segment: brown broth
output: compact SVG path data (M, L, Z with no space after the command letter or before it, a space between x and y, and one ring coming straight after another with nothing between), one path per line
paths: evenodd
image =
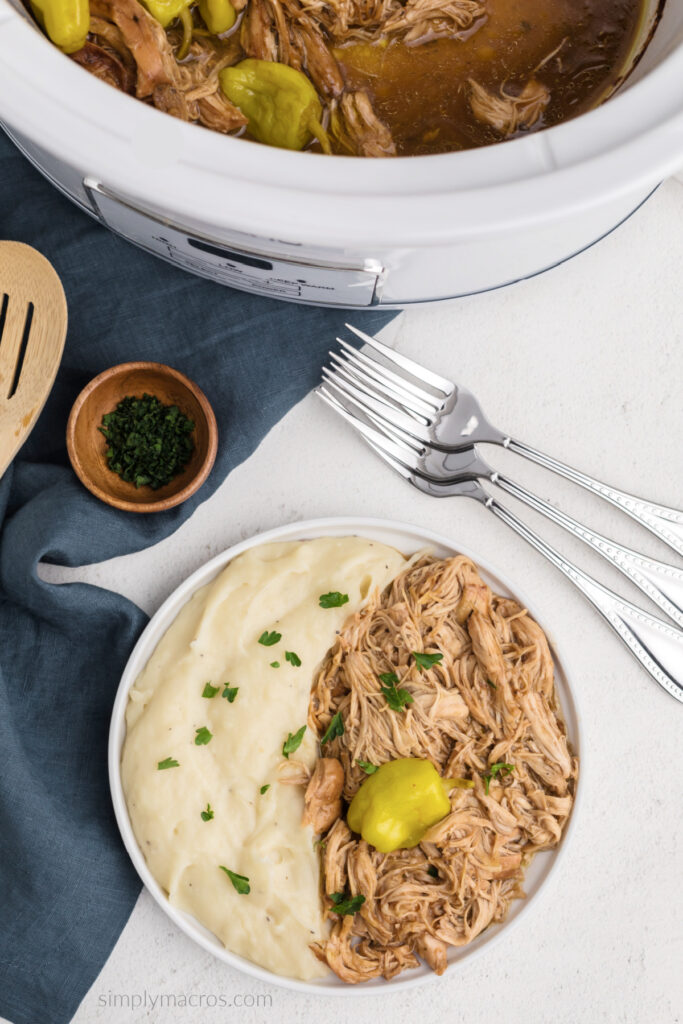
M377 115L390 127L399 155L432 154L481 146L502 140L500 134L475 119L468 102L468 79L472 78L495 93L501 86L522 88L533 76L551 91L550 104L532 130L537 130L578 115L597 105L619 78L631 54L642 10L642 0L551 0L487 0L488 15L481 25L455 39L441 39L410 47L402 43L380 44L351 44L334 50L350 89L367 89ZM535 70L564 41L556 55Z

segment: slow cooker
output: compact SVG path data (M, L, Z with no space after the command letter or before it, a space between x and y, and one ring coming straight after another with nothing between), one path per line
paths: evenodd
M379 160L327 156L278 150L219 134L170 117L97 80L61 54L34 26L17 0L0 0L0 122L18 147L45 176L84 210L130 241L187 270L234 287L292 301L347 307L381 306L396 307L448 299L502 286L538 273L576 254L612 230L641 204L661 180L683 167L683 0L667 0L661 13L655 0L643 20L633 59L638 64L617 92L599 108L545 131L480 149L440 155Z

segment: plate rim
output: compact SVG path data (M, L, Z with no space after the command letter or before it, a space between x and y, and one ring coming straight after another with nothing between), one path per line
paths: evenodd
M380 978L356 987L337 980L306 981L279 975L223 947L218 948L214 937L200 924L171 904L165 892L153 876L135 837L124 797L120 771L120 756L125 736L125 713L130 689L162 637L182 608L196 591L243 552L262 544L311 539L324 536L365 536L378 542L394 545L381 537L382 533L408 534L420 539L427 546L432 545L470 558L485 574L495 579L526 608L546 634L555 666L562 674L562 708L565 721L572 717L576 729L571 744L580 761L580 770L571 813L559 846L553 851L550 865L535 891L521 905L513 917L495 926L481 943L469 949L449 964L444 977L451 976L488 950L539 905L541 893L547 894L557 879L569 843L575 832L584 789L585 761L582 715L576 690L570 681L575 678L571 660L563 643L558 643L554 633L536 613L534 602L527 602L525 593L502 572L466 545L462 546L445 534L405 521L363 516L337 516L299 520L257 533L228 547L199 566L172 590L149 620L129 655L116 691L109 726L107 758L110 794L119 833L127 853L144 887L166 915L186 936L220 961L260 981L303 993L326 997L372 995L409 989L438 980L439 976L425 966L389 981Z

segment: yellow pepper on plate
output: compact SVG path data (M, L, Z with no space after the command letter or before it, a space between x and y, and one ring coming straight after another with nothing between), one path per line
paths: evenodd
M89 0L31 0L31 5L34 15L53 43L66 53L76 52L84 46L90 25L90 17Z
M321 123L322 107L314 87L304 73L281 63L249 58L221 71L219 77L222 90L226 96L248 119L248 131L257 141L282 148L300 150L315 137L327 154L332 151L327 135Z
M417 846L427 830L445 817L451 810L448 792L454 788L472 788L474 784L470 780L441 778L431 761L413 758L405 758L388 762L382 765L364 781L352 800L347 815L347 822L350 828L378 850L384 853Z
M229 0L199 0L199 10L204 23L212 34L217 35L224 33L234 26L237 17L235 9Z

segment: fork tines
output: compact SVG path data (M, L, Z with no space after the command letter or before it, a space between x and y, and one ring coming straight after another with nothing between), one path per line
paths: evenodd
M337 338L341 351L330 351L331 366L323 368L324 385L317 392L327 400L333 398L336 411L346 411L346 418L363 433L359 422L371 428L371 435L365 435L368 442L409 468L415 468L415 455L421 455L431 440L430 427L454 386L440 376L420 367L411 360L395 352L382 343L354 327L345 325L373 349L372 355L360 352L342 338ZM403 372L397 373L385 363L390 361ZM423 384L407 379L404 373L410 373ZM383 445L389 435L390 448ZM375 356L376 351L385 362Z
M378 340L346 322L345 327L378 352L385 358L417 380L441 392L445 396L449 395L454 389L453 382L420 365L402 354L395 351Z

